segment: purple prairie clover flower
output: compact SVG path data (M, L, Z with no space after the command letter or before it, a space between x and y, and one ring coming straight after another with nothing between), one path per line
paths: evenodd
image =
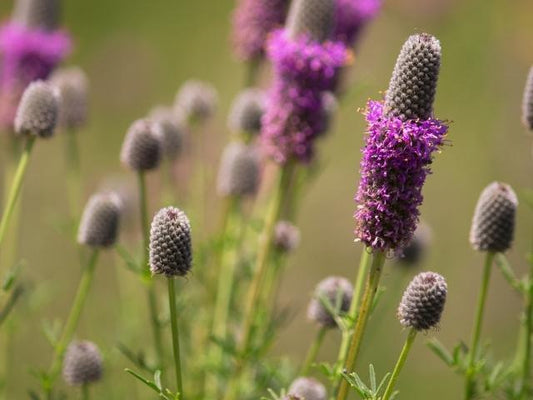
M331 90L335 86L339 71L350 59L350 55L343 43L330 41L322 43L315 41L304 33L295 38L289 38L286 29L273 32L267 44L267 55L273 64L274 74L274 82L268 95L266 111L262 121L261 139L265 153L276 162L283 164L292 158L301 162L307 162L312 159L313 153L314 139L322 133L327 122L324 117L324 92Z
M353 46L357 40L360 33L367 23L375 17L381 8L381 0L336 0L335 25L333 36L337 40L343 41L348 46Z
M396 249L408 244L416 228L419 215L419 207L423 200L422 187L430 170L434 152L443 144L448 128L444 121L431 118L402 121L399 117L385 117L383 103L378 101L369 101L366 112L367 134L361 164L361 178L355 200L358 205L355 214L356 225L355 234L361 242L375 250L385 250Z
M268 34L275 29L282 26L286 16L288 0L239 0L237 7L234 12L233 17L233 28L232 39L235 51L238 57L247 61L259 58L264 55L265 45Z
M14 22L9 22L0 28L0 127L12 127L17 105L24 90L29 83L35 80L48 78L53 69L61 62L70 51L71 43L69 35L64 31L60 30L48 31L40 29L30 28Z

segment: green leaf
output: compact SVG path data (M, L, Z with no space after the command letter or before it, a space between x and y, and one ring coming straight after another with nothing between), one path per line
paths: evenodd
M115 244L115 249L117 253L123 261L128 269L133 272L139 274L143 274L145 269L141 267L141 263L136 261L134 257L127 251L125 247L119 244Z
M11 289L17 278L21 268L25 265L25 261L21 260L8 270L2 284L2 289L5 293Z
M371 363L369 366L369 371L370 387L373 393L376 393L376 377L374 367Z
M455 358L439 340L434 337L426 342L426 344L433 352L435 354L450 367L454 366L456 362Z
M160 371L159 369L155 371L154 376L154 381L157 387L160 391L164 391L163 390L161 382L161 369Z
M392 373L387 373L383 378L380 383L375 392L376 396L380 396L379 395L387 382L388 382L388 379L391 374Z
M147 386L154 391L159 394L161 394L161 392L157 385L153 382L143 377L131 369L125 368L125 370L124 371L128 373Z

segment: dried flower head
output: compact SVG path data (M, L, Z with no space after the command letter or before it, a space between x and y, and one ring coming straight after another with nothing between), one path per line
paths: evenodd
M307 377L299 377L292 382L288 390L288 399L309 400L327 400L327 393L324 385L315 379Z
M283 24L287 9L288 0L239 0L233 16L233 42L235 51L240 58L247 61L262 57L264 53L264 47L268 34L273 30Z
M113 192L104 192L95 194L90 198L85 207L80 223L78 233L78 243L93 247L108 247L113 245L117 239L122 208L120 197Z
M380 9L381 5L381 0L336 0L335 21L335 26L333 36L337 40L342 41L349 46L353 46L356 42L366 24L376 16Z
M191 229L189 220L184 212L174 207L167 207L160 210L154 217L151 225L150 236L150 268L153 274L162 274L168 277L180 276L184 276L188 273L192 266Z
M209 83L196 80L189 80L182 85L176 96L175 102L176 108L183 110L188 120L204 121L210 118L215 112L217 105L218 97L216 89Z
M447 292L447 285L445 279L439 274L432 272L423 272L415 276L415 277L410 283L404 293L398 309L397 316L403 326L407 327L411 327L418 331L426 330L437 326L440 320L445 304Z
M228 126L231 131L239 133L243 132L251 134L258 134L261 129L261 119L265 111L265 107L266 97L264 91L259 89L251 88L242 91L234 100L231 107L228 119Z
M160 163L162 154L162 135L159 126L151 120L143 119L134 122L130 127L124 139L121 151L120 158L123 164L135 171L142 171L154 169L158 167Z
M34 135L44 138L52 136L56 127L59 110L59 97L56 88L42 81L37 81L30 84L24 92L15 117L15 128L18 133Z
M493 182L484 189L480 196L475 210L470 233L470 242L475 249L480 251L503 252L510 248L514 237L515 221L515 217L518 201L516 194L510 186L506 184L498 182Z
M254 146L246 145L240 142L232 142L226 146L221 159L218 175L217 184L217 191L222 196L238 196L253 195L257 190L259 182L260 170L259 158Z
M85 124L87 118L88 100L88 88L89 86L88 79L84 71L78 67L68 67L57 70L53 73L50 79L51 83L58 88L60 95L59 125L67 130L71 130L79 128Z
M396 258L399 263L407 266L411 266L419 264L431 241L431 229L426 223L420 222L417 227L411 240L407 245L396 252Z
M78 342L73 342L68 346L63 363L63 378L70 386L78 386L96 382L101 379L103 368L103 362L102 357L98 348L94 343L87 341L80 341Z
M292 0L287 18L286 27L289 37L295 39L299 36L303 35L307 35L315 41L322 42L330 38L331 36L334 24L335 4L335 0Z
M431 35L423 33L410 36L403 46L397 60L385 98L384 114L388 117L397 117L403 120L428 119L432 117L434 100L441 61L441 49L440 42Z
M533 131L533 65L529 71L526 82L524 90L522 106L522 120L523 124L528 130Z
M290 252L297 248L300 242L300 230L294 225L288 221L278 221L275 227L274 234L274 243L276 247L280 250L284 252Z
M61 9L60 4L60 0L16 0L14 10L12 16L13 21L23 26L30 28L37 28L45 30L53 30L57 28L59 24Z
M309 319L316 322L326 328L333 328L337 326L332 310L334 310L339 314L347 312L351 305L353 290L352 284L346 279L341 277L332 276L323 280L316 286L314 294L309 304L307 315ZM329 306L324 305L324 301L328 302Z

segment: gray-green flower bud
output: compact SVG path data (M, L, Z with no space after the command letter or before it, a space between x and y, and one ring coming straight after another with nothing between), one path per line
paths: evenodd
M83 213L78 231L78 243L92 247L110 247L116 242L118 234L121 215L121 201L118 195L112 192L94 194L88 201Z
M42 138L47 138L52 136L56 127L59 110L59 96L56 88L49 84L42 81L34 81L28 85L23 94L17 110L14 123L16 132L22 134L26 134L38 136Z
M64 380L71 386L80 386L96 382L100 380L103 372L103 362L102 357L98 348L94 343L87 341L80 341L78 342L73 342L68 346L63 363L63 370L62 372Z
M145 171L154 169L158 167L160 163L162 155L162 135L160 129L156 123L146 119L135 121L128 130L123 143L120 157L123 164L135 171Z

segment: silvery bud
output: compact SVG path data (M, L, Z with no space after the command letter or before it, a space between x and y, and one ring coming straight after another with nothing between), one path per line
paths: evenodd
M340 277L332 276L321 281L317 286L308 308L307 314L309 319L318 323L325 328L333 328L337 326L336 321L332 312L334 310L339 314L346 313L349 309L352 301L353 289L352 285L347 279ZM324 304L324 300L329 303L328 307Z
M243 132L251 134L259 134L261 127L261 119L265 111L266 105L266 97L263 90L253 88L249 88L242 91L234 100L231 107L228 119L228 126L231 131L239 133Z
M51 83L58 88L60 96L59 126L70 130L79 128L85 124L87 118L88 102L88 90L89 86L88 79L84 71L78 67L69 67L60 69L53 73L50 79Z
M59 23L60 15L60 0L16 0L12 20L28 28L38 28L48 30L52 30L56 29Z
M288 393L287 399L308 400L327 400L327 393L324 385L315 379L306 377L299 377L293 381L289 388Z
M185 126L182 118L172 110L172 108L161 106L152 109L149 115L149 118L159 125L159 129L162 137L162 151L164 156L168 159L173 160L177 159L183 149L183 145L185 134Z
M63 378L70 386L78 386L96 382L100 380L103 372L103 362L102 357L98 348L94 343L87 341L80 341L78 342L73 342L68 346L63 363Z
M144 171L154 169L158 167L160 163L162 154L162 135L160 129L156 123L146 119L135 121L129 129L124 139L120 157L123 164L135 171Z
M56 127L59 110L59 96L55 87L42 81L34 81L28 85L23 94L16 113L14 124L17 133L34 135L43 138L47 138L52 136Z
M194 80L189 80L182 85L176 96L175 104L175 108L184 112L186 117L189 121L193 120L198 121L203 121L209 119L214 113L217 106L218 96L215 88L210 83Z
M217 191L222 196L243 196L255 194L259 184L260 170L259 157L254 147L238 142L234 142L227 145L222 155L218 174L217 185Z
M93 247L108 247L113 245L117 239L121 214L121 201L118 195L112 192L105 193L97 193L90 198L85 207L80 223L78 234L78 243Z
M274 243L276 247L280 250L284 252L290 252L297 248L300 242L300 232L298 228L289 221L280 221L275 225L274 236Z
M290 6L286 24L286 28L290 37L295 38L303 34L307 34L313 39L317 41L322 42L330 38L334 26L335 0L293 0Z

